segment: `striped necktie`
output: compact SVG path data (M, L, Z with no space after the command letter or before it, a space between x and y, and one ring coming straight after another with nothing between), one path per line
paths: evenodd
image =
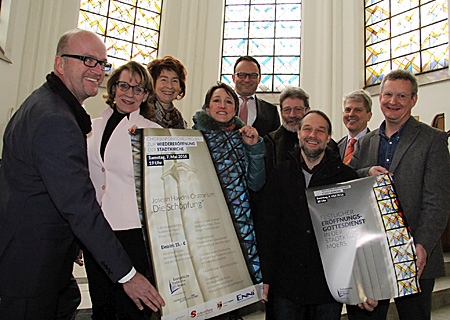
M354 151L354 144L355 144L357 140L355 138L351 138L349 142L348 146L345 153L343 163L345 164L349 164L353 155Z

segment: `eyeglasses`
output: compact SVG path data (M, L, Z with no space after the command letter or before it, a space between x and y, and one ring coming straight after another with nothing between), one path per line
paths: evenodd
M234 74L240 79L244 79L248 76L250 79L254 80L258 78L259 74L257 73L251 73L239 72Z
M296 107L294 108L283 108L281 111L282 113L288 115L286 114L291 114L291 113L293 110L295 114L305 113L307 109L306 107Z
M116 84L121 91L125 92L132 88L133 93L136 95L140 95L144 94L147 90L138 85L132 86L126 82L122 81L117 81Z
M88 67L93 68L97 66L97 64L100 64L100 67L102 71L108 71L112 68L112 64L105 61L99 60L95 58L87 56L74 55L70 54L64 54L60 57L65 57L77 59L83 61L84 65Z
M413 96L413 94L397 93L399 94L395 94L396 99L400 101L404 101L409 98ZM394 94L390 92L387 92L382 94L382 97L386 99L392 99L394 96Z

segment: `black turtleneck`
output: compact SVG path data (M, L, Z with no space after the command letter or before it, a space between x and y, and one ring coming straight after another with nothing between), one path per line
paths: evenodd
M100 152L103 162L104 160L104 154L106 146L113 132L117 126L122 120L125 116L129 117L129 113L123 114L118 112L116 107L114 105L114 111L110 118L108 120L104 130L100 147Z

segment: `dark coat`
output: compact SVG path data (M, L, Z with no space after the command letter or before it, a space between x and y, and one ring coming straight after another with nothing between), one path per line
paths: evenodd
M269 133L273 131L277 130L280 125L280 117L276 106L270 103L260 99L255 96L256 108L257 113L256 118L252 125L258 132L261 137L263 137Z
M289 131L282 126L281 126L275 131L271 132L264 137L264 141L266 146L266 170L268 175L277 164L288 159L288 153L294 151L294 147L299 144L298 133Z
M90 179L87 162L86 137L79 126L70 105L59 95L52 90L47 82L31 94L21 106L10 121L5 131L2 159L2 168L4 176L4 188L1 192L8 192L2 199L0 218L0 295L19 297L33 297L57 292L66 286L71 277L74 260L78 253L77 240L92 253L112 281L116 282L131 270L132 264L104 217L96 200L95 191ZM77 112L85 112L79 104Z
M300 151L296 147L296 152L290 155L289 159L277 165L270 175L265 187L261 205L261 214L258 218L257 231L257 236L263 276L263 282L269 284L273 294L304 304L322 304L334 302L327 285L305 195L305 179L300 164ZM357 178L356 172L347 166L343 165L337 153L332 151L327 148L325 160L315 168L310 183L311 187L320 186L347 181Z

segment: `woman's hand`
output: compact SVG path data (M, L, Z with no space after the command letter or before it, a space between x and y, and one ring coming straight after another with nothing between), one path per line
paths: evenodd
M242 134L243 141L247 144L250 145L255 145L258 141L259 135L256 129L253 127L249 125L246 125L239 130Z
M136 129L138 129L138 126L137 125L133 125L132 127L128 129L129 134L131 135L135 133Z

